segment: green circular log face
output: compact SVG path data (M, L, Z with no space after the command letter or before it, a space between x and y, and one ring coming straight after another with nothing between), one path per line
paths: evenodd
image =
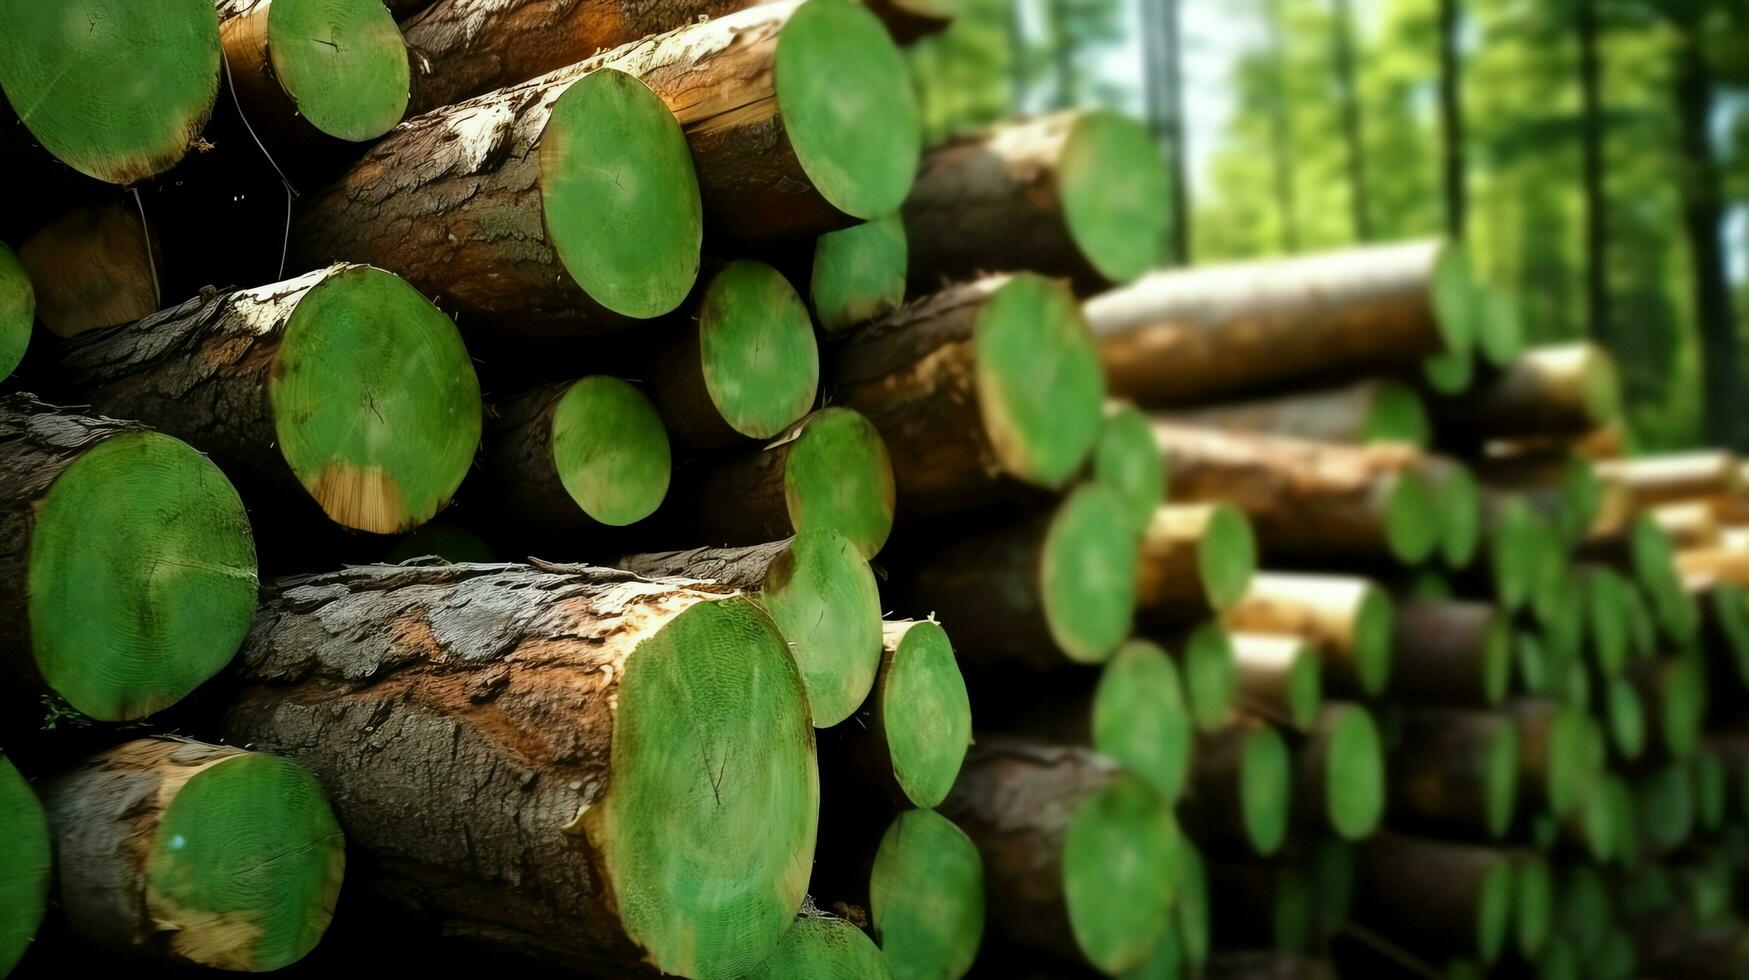
M657 409L641 391L625 381L604 376L590 376L572 384L554 407L551 424L552 453L555 469L567 493L589 518L608 526L627 526L650 516L664 500L671 480L671 448Z
M1497 611L1490 622L1485 636L1482 660L1482 688L1487 705L1497 705L1503 701L1510 687L1513 662L1513 637L1510 617Z
M741 976L770 956L804 899L814 853L819 795L813 736L802 679L776 626L747 599L695 603L650 636L627 658L618 692L607 794L583 815L591 844L601 856L625 932L661 971L686 976Z
M810 294L816 319L823 330L830 333L880 317L903 304L908 274L908 243L901 218L895 213L848 228L823 234L816 240L811 273Z
M1153 514L1165 498L1167 483L1167 463L1159 449L1145 415L1133 405L1126 404L1106 415L1094 449L1092 480L1110 489L1120 498L1124 515L1139 532L1147 526Z
M1383 693L1388 685L1394 659L1395 607L1388 593L1378 587L1368 587L1356 613L1352 645L1355 674L1363 694L1375 697Z
M723 419L736 433L760 440L773 437L811 410L818 392L819 356L812 322L803 301L783 275L767 264L743 259L728 265L712 279L703 296L698 317L700 365L708 395Z
M1003 469L1017 479L1047 487L1058 487L1081 467L1100 433L1104 382L1097 352L1074 298L1065 285L1028 274L1017 275L991 294L979 311L974 325L975 371L979 404L986 434Z
M1323 702L1322 685L1322 670L1318 655L1314 647L1308 643L1301 643L1293 656L1287 675L1287 705L1290 723L1297 729L1303 730L1313 724Z
M1364 427L1364 440L1369 443L1392 443L1423 447L1428 445L1432 437L1432 425L1421 397L1409 386L1395 382L1380 382L1377 387Z
M1591 775L1586 749L1591 738L1590 721L1584 710L1576 706L1564 706L1555 716L1549 734L1545 793L1548 811L1557 818L1564 819L1571 814L1579 801L1584 782Z
M1630 601L1626 594L1633 586L1612 569L1600 567L1587 570L1583 581L1588 643L1599 674L1607 677L1619 674L1627 666L1631 629L1627 619L1631 614L1627 607Z
M673 311L689 294L697 277L703 226L701 201L690 151L675 116L640 80L615 70L603 69L580 78L556 99L539 141L539 181L546 232L567 271L587 296L608 310L632 318L649 318Z
M35 935L46 908L52 868L51 844L44 811L31 788L8 759L0 754L0 977L6 976L24 955Z
M1065 142L1057 166L1058 191L1065 223L1084 260L1102 277L1116 284L1132 280L1161 263L1169 220L1167 170L1157 146L1143 125L1112 112L1092 111L1079 116Z
M767 570L759 598L788 643L807 690L814 726L822 728L842 722L864 701L873 685L882 650L881 605L874 573L850 540L830 529L813 529L798 534ZM915 696L930 693L924 689L907 691ZM949 649L948 665L954 664Z
M367 266L350 266L328 274L296 303L274 359L268 390L279 450L292 472L332 521L356 530L387 534L416 528L445 507L470 466L479 443L482 420L480 389L468 353L454 324L428 300L395 275Z
M1387 544L1393 556L1404 564L1417 565L1430 558L1439 544L1442 532L1439 495L1430 480L1416 470L1403 469L1390 481L1385 504L1385 532Z
M0 85L20 119L45 149L81 173L107 182L124 185L163 172L180 160L206 123L218 91L221 63L217 12L212 0L82 0L77 5L59 0L0 0Z
M348 141L367 141L383 135L400 122L409 101L409 57L400 30L381 0L273 0L267 14L267 44L272 67L283 89L305 119L326 134Z
M16 368L24 356L30 340L35 318L36 300L31 280L14 252L5 243L0 243L0 381L4 381Z
M41 678L77 711L104 722L138 719L173 704L230 662L254 616L257 588L256 555L247 515L233 486L209 459L172 437L147 431L114 436L88 451L59 475L38 507L30 537L28 613L32 650Z
M796 919L765 963L748 975L748 980L784 980L796 977L818 978L822 980L889 980L893 977L880 950L864 932L849 921L831 916L804 914Z
M1649 514L1643 514L1635 519L1629 533L1630 558L1635 577L1645 590L1658 626L1670 639L1686 644L1693 639L1698 629L1698 613L1695 602L1682 586L1675 562L1675 550L1668 536Z
M1433 316L1447 352L1459 352L1467 356L1476 343L1477 299L1478 294L1470 263L1461 244L1446 242L1442 246L1433 268L1431 282L1431 301Z
M1424 360L1422 364L1423 380L1430 389L1442 395L1456 396L1469 389L1475 377L1475 358L1473 352L1465 350L1448 352Z
M1693 785L1689 769L1681 764L1669 763L1660 766L1638 778L1633 789L1635 804L1634 811L1638 826L1648 842L1661 851L1672 849L1688 838L1693 829L1694 813Z
M1489 737L1483 758L1485 803L1487 827L1490 836L1497 838L1503 837L1510 827L1517 803L1517 779L1520 766L1520 743L1516 729L1508 725L1501 725Z
M1115 494L1096 484L1086 484L1073 491L1053 516L1044 541L1040 572L1044 612L1051 635L1066 656L1077 663L1104 662L1130 632L1134 614L1138 545L1135 532L1126 522Z
M1289 820L1291 796L1291 762L1288 749L1280 734L1270 726L1257 726L1247 733L1241 750L1240 773L1240 806L1247 839L1256 853L1267 856L1278 850L1285 839Z
M1631 761L1639 758L1644 751L1646 739L1646 718L1639 694L1624 677L1613 677L1606 682L1605 691L1606 716L1612 743L1623 758Z
M1132 641L1122 646L1103 670L1094 697L1092 716L1093 748L1115 760L1148 783L1166 802L1176 801L1184 788L1194 733L1176 667L1161 648L1146 641Z
M1549 936L1554 911L1553 878L1548 862L1539 855L1530 854L1518 859L1515 868L1516 887L1513 902L1515 910L1515 934L1519 953L1528 961L1541 951Z
M881 707L894 776L909 800L918 807L935 807L946 797L956 779L973 736L968 693L946 632L937 623L925 621L911 625L899 642L884 676ZM878 619L879 601L877 594L873 598Z
M1476 911L1476 948L1479 958L1485 963L1491 964L1499 958L1512 931L1512 901L1516 883L1512 865L1509 861L1500 858L1484 874Z
M1168 922L1167 915L1180 868L1180 836L1170 808L1141 780L1123 775L1083 802L1069 823L1062 858L1063 887L1072 932L1085 958L1105 973L1117 973L1139 966L1150 954Z
M859 4L844 0L811 0L793 13L779 35L773 68L776 99L784 130L801 168L825 201L847 215L868 220L897 212L910 189L922 154L920 113L904 58L879 20Z
M1344 705L1335 708L1328 735L1325 791L1330 824L1343 839L1358 840L1370 835L1382 818L1384 802L1384 762L1381 738L1369 711L1358 706Z
M1183 655L1187 680L1186 686L1191 715L1198 729L1205 732L1213 731L1225 723L1237 696L1238 681L1235 656L1229 634L1217 624L1209 623L1199 627L1186 637Z
M304 770L287 759L247 752L202 768L175 794L156 829L145 862L147 911L152 921L180 925L170 944L180 955L210 967L258 972L277 970L299 960L317 944L329 924L344 872L344 837L317 782Z
M1484 290L1477 297L1476 341L1480 351L1489 364L1504 369L1516 358L1523 347L1524 333L1521 310L1516 298L1509 293L1497 290Z
M1257 549L1252 527L1244 512L1229 503L1222 502L1214 505L1204 534L1197 544L1197 562L1205 596L1210 606L1217 612L1227 610L1242 597L1249 586L1256 569Z
M1706 693L1705 669L1700 655L1690 653L1675 659L1661 666L1659 681L1661 743L1672 758L1687 759L1698 748L1705 711Z
M1456 569L1467 568L1474 559L1481 545L1482 534L1483 506L1480 488L1469 468L1459 464L1452 469L1438 489L1439 500L1440 556L1447 566Z
M1169 926L1161 935L1148 959L1135 969L1122 974L1123 980L1178 980L1187 973L1183 941L1175 927Z
M883 547L892 528L895 502L895 486L888 449L873 425L862 415L845 408L826 408L805 419L785 458L784 485L786 508L792 528L799 533L814 528L832 528L847 537L865 558L872 559Z
M1508 611L1517 611L1529 601L1535 570L1538 563L1537 550L1544 536L1538 528L1540 520L1522 496L1513 496L1500 508L1489 531L1489 563L1497 602Z
M905 811L890 825L881 840L870 875L869 890L872 924L895 980L927 980L931 978L958 978L970 969L980 945L985 921L985 898L982 861L975 845L955 824L929 809Z

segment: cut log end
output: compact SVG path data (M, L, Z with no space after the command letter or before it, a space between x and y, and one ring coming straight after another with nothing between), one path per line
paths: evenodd
M1475 359L1473 353L1467 350L1449 350L1426 359L1422 364L1422 379L1428 388L1439 394L1455 396L1469 389L1475 377Z
M860 928L845 919L805 910L789 928L768 960L747 976L751 980L780 980L791 977L812 977L824 980L891 980L892 974L883 958L882 952Z
M1448 241L1442 244L1434 265L1429 286L1435 322L1443 342L1447 360L1465 365L1462 370L1466 380L1474 365L1471 354L1477 343L1478 294L1471 265L1462 245ZM1462 384L1451 390L1460 390L1468 385Z
M918 809L900 814L887 829L877 850L869 883L870 910L873 928L895 977L963 976L975 961L984 930L985 908L983 864L977 848L962 830L932 810Z
M852 541L865 558L873 558L882 548L891 532L896 498L892 467L885 443L872 424L860 414L844 408L827 408L805 419L786 456L783 479L785 504L791 526L797 533L813 528L833 528Z
M1323 741L1325 815L1331 827L1345 840L1359 840L1371 835L1382 819L1384 807L1384 756L1379 732L1370 712L1357 705L1333 705L1321 719L1314 741Z
M1475 914L1475 951L1484 963L1494 963L1503 954L1513 931L1513 900L1516 881L1511 861L1499 858L1484 873L1480 886L1480 895Z
M1555 912L1554 879L1549 863L1542 855L1527 853L1517 857L1514 866L1515 887L1512 903L1514 909L1513 934L1518 953L1527 962L1532 962L1542 952L1550 937Z
M1290 821L1292 789L1292 763L1286 742L1272 726L1258 724L1244 733L1240 756L1239 801L1246 840L1258 855L1274 854L1285 841Z
M810 296L816 318L822 330L830 334L872 320L898 309L903 304L908 273L908 249L904 226L897 214L890 214L853 227L823 234L816 241L811 271Z
M1483 500L1480 486L1468 467L1457 464L1442 474L1437 488L1439 519L1439 556L1446 566L1455 569L1468 568L1480 549L1483 536Z
M1481 289L1475 299L1474 319L1475 341L1480 354L1492 366L1498 368L1509 367L1522 350L1524 343L1524 326L1521 305L1514 294L1501 289Z
M86 452L60 474L38 507L30 540L28 609L31 641L37 669L48 686L82 714L107 722L137 719L175 703L226 665L238 648L253 618L257 584L256 556L248 518L237 492L212 462L180 441L152 432L128 432L108 439Z
M1069 659L1087 664L1106 661L1131 630L1136 607L1137 545L1135 534L1122 515L1122 506L1111 491L1091 483L1075 489L1055 513L1045 536L1040 573L1045 618L1054 641Z
M1208 602L1213 611L1220 612L1230 608L1243 597L1256 570L1257 547L1251 523L1242 510L1229 503L1222 502L1213 506L1203 535L1197 545L1199 573Z
M1194 731L1176 666L1161 648L1146 641L1131 641L1120 648L1103 670L1094 697L1092 713L1093 748L1114 759L1148 783L1166 801L1175 801L1183 791L1188 771Z
M741 975L761 964L784 933L805 895L814 852L819 790L813 738L802 682L782 637L768 618L746 599L693 603L641 643L626 663L618 691L611 753L613 779L603 800L580 815L613 888L621 925L660 971L681 975Z
M546 233L568 273L590 298L612 312L631 318L650 318L675 310L690 292L697 277L703 228L702 205L692 158L680 126L668 108L638 78L606 68L577 79L555 101L539 142L540 189Z
M1023 273L1002 284L980 307L974 327L978 399L987 436L1006 472L1023 481L1047 487L1059 487L1080 469L1094 445L1100 431L1104 386L1097 351L1072 294L1063 284Z
M1083 803L1069 822L1062 858L1064 890L1070 924L1078 946L1089 962L1106 973L1120 973L1144 963L1164 930L1180 863L1181 839L1170 808L1142 780L1126 775L1112 781Z
M1093 481L1111 489L1122 500L1123 512L1138 530L1145 528L1166 494L1168 477L1165 459L1156 442L1146 415L1130 403L1122 403L1108 410L1094 448L1092 470Z
M825 201L843 213L866 221L897 212L912 184L921 154L921 115L903 56L880 21L861 5L843 0L805 4L791 16L779 35L773 66L775 98L786 136L804 173Z
M772 438L809 412L819 391L820 361L813 324L803 301L783 275L765 263L739 259L717 273L705 290L698 315L700 369L711 402L731 429L754 440Z
M1323 702L1322 667L1316 646L1299 636L1236 633L1230 636L1237 665L1239 700L1244 707L1303 731L1309 729L1315 722Z
M1064 220L1083 258L1105 279L1116 284L1131 281L1161 263L1170 218L1167 173L1157 145L1141 124L1115 113L1101 111L1081 114L1064 144L1056 175Z
M1199 731L1212 732L1226 723L1236 700L1238 686L1236 660L1230 636L1224 628L1212 623L1197 628L1185 637L1183 653L1186 679L1186 689L1192 717Z
M1356 609L1352 639L1353 672L1362 694L1375 697L1383 693L1388 685L1395 657L1395 607L1389 594L1374 584L1368 583Z
M49 152L81 173L112 184L126 185L168 170L186 154L206 124L219 89L221 57L217 12L212 0L172 0L143 4L127 0L93 0L80 6L75 16L61 3L8 4L0 13L0 34L9 40L0 53L0 86L32 135ZM141 84L141 65L153 66L149 84Z
M892 624L888 629L889 659L885 667L880 705L894 777L910 802L920 807L935 807L946 797L956 779L972 739L972 720L968 693L947 634L936 622L921 621L908 624Z
M9 377L21 361L29 344L37 310L37 301L31 278L15 253L5 243L0 243L0 382Z
M798 534L768 568L759 598L788 642L807 691L814 727L830 727L850 716L868 695L880 663L882 643L881 604L875 577L867 561L846 537L829 529L812 529ZM951 648L947 654L951 666Z
M1682 585L1674 549L1667 534L1649 513L1642 513L1634 521L1629 533L1630 561L1634 577L1644 590L1659 630L1676 643L1687 644L1695 638L1699 624L1698 610L1694 599Z
M1635 687L1625 677L1617 676L1608 679L1605 684L1603 708L1611 743L1622 759L1632 761L1641 757L1645 750L1647 738L1647 723L1645 708Z
M567 493L587 516L607 526L626 526L644 519L654 512L666 498L671 476L671 450L666 431L654 406L639 389L619 379L593 375L573 383L553 408L551 431L554 468Z
M332 520L351 529L382 534L405 532L425 522L445 506L467 472L479 444L482 414L480 390L469 355L453 322L399 277L364 265L333 270L300 299L287 325L270 374L268 397L273 411L278 449L294 475Z
M1483 775L1484 807L1488 834L1497 839L1504 836L1510 828L1517 807L1518 793L1518 777L1521 765L1520 742L1517 729L1509 724L1499 725L1487 736L1482 759Z
M0 754L0 976L8 975L23 956L35 936L47 906L52 867L50 838L43 810L30 786L6 757Z
M1389 481L1385 506L1385 531L1387 542L1393 556L1404 564L1417 565L1431 558L1439 546L1443 530L1440 496L1432 481L1415 469L1402 469Z
M1389 443L1426 447L1432 439L1432 424L1421 396L1410 386L1392 381L1385 381L1375 385L1362 430L1363 441L1368 444Z
M267 46L274 74L302 117L324 133L342 140L361 142L379 138L400 122L408 106L410 65L407 49L395 20L379 0L273 0L267 14Z

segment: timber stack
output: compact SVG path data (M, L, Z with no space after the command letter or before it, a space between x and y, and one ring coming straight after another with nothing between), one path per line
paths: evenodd
M953 0L78 0L0 4L0 85L12 113L0 159L45 177L40 197L1 224L0 426L0 976L57 976L71 969L529 969L589 976L786 977L1483 975L1671 975L1697 962L1749 966L1737 884L1749 850L1749 472L1728 452L1627 456L1612 360L1589 343L1528 344L1511 295L1482 284L1459 247L1431 240L1236 265L1163 270L1169 193L1157 148L1139 123L1102 110L1020 119L925 148L902 45L951 21ZM154 213L116 188L238 197L266 172L297 185L281 225ZM178 292L215 237L274 259L263 271Z

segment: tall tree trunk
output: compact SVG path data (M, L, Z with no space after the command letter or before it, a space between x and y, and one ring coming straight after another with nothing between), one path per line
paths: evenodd
M1142 3L1144 59L1147 82L1147 102L1150 125L1167 161L1172 220L1169 232L1168 255L1173 265L1187 265L1191 260L1191 236L1192 224L1187 183L1187 150L1185 138L1179 0Z
M1374 236L1369 210L1369 197L1362 109L1354 50L1352 0L1335 0L1333 15L1333 56L1345 141L1347 146L1351 209L1354 235L1359 242L1371 241Z
M1592 336L1606 335L1609 326L1607 251L1607 199L1604 180L1605 123L1602 116L1602 81L1599 39L1598 0L1579 0L1576 9L1576 31L1579 45L1582 106L1582 131L1587 266L1586 279L1589 331Z
M1272 133L1271 155L1274 171L1274 186L1281 223L1281 247L1284 252L1291 254L1299 250L1293 165L1291 157L1291 121L1288 88L1287 40L1283 20L1282 0L1268 0L1267 14L1270 46L1275 58L1275 70L1271 111Z
M1440 107L1444 143L1443 154L1444 188L1449 235L1456 241L1465 238L1467 219L1467 177L1464 116L1462 101L1462 70L1458 35L1461 18L1460 0L1439 0L1438 11L1440 46Z

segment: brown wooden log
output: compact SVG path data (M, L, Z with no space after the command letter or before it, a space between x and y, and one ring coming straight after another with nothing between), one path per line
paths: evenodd
M1280 634L1230 633L1229 640L1233 653L1237 705L1243 709L1289 729L1306 730L1314 723L1323 698L1321 669L1313 643L1300 637Z
M1188 834L1204 850L1270 855L1280 848L1287 833L1292 804L1292 776L1288 752L1280 735L1266 721L1237 712L1225 724L1200 738L1193 753L1189 789L1179 806L1180 818Z
M1680 551L1689 551L1717 547L1721 544L1722 529L1714 507L1707 501L1687 501L1659 505L1648 509L1647 513L1669 539L1671 546Z
M1396 659L1391 685L1392 696L1413 703L1458 706L1486 706L1498 704L1506 693L1511 671L1511 632L1509 618L1491 604L1471 601L1417 599L1398 604L1396 615Z
M1634 510L1687 500L1736 498L1743 495L1745 489L1741 461L1728 451L1700 451L1688 453L1630 459L1601 461L1596 464L1596 475L1606 483L1621 485L1630 494Z
M1360 577L1259 573L1254 575L1244 595L1222 615L1224 624L1233 631L1298 636L1312 644L1321 657L1326 688L1333 694L1374 697L1384 692L1393 661L1394 619L1390 597L1374 582Z
M1503 953L1511 927L1511 900L1514 880L1510 851L1387 834L1357 846L1356 919L1391 942L1418 955L1475 957L1489 964Z
M1323 255L1157 273L1093 299L1084 308L1099 343L1111 390L1145 405L1181 405L1324 377L1354 377L1401 369L1449 347L1469 349L1468 323L1457 307L1467 305L1468 274L1458 253L1434 241L1346 250ZM1459 298L1442 301L1435 298L1447 290Z
M959 0L863 0L864 4L884 22L897 42L907 44L925 36L945 30L953 22L961 5Z
M1696 595L1726 584L1742 589L1749 589L1749 548L1742 544L1735 543L1678 552L1676 556L1677 570L1685 592Z
M1368 379L1343 386L1186 408L1159 413L1155 416L1174 424L1236 432L1246 432L1352 445L1399 442L1425 449L1430 437L1430 424L1420 396L1412 389L1396 381Z
M1212 956L1200 975L1207 980L1334 980L1338 975L1331 963L1309 956L1294 953L1250 950L1246 951L1224 951Z
M583 971L627 974L742 975L768 956L804 898L814 845L819 786L804 691L778 630L750 602L721 587L579 566L357 566L337 574L283 579L270 586L237 673L244 684L224 720L228 740L266 748L304 764L324 786L353 851L352 877L389 909L438 920L448 935Z
M1143 533L1137 568L1137 609L1139 617L1150 626L1181 626L1215 616L1241 598L1256 566L1256 546L1244 515L1226 503L1166 504L1156 508Z
M62 338L87 330L131 322L148 316L160 307L158 271L164 256L156 235L142 220L140 212L132 200L112 198L104 202L84 205L67 212L20 244L17 257L29 275L37 297L37 318L43 326Z
M1531 437L1573 439L1616 422L1621 412L1619 384L1613 359L1605 349L1588 341L1527 349L1496 376L1480 383L1457 397L1433 398L1428 405L1444 434L1470 444L1488 439Z
M1388 818L1393 827L1444 837L1477 840L1501 837L1509 829L1516 806L1516 784L1520 766L1518 728L1509 714L1466 710L1409 708L1395 714L1388 760Z

